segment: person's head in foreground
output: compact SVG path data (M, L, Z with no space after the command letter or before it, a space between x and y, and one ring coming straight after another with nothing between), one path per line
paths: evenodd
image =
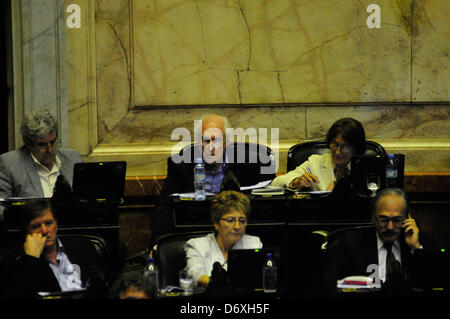
M128 273L123 273L119 278L114 284L111 290L111 297L114 299L150 299L156 296L156 285L142 272L130 272Z

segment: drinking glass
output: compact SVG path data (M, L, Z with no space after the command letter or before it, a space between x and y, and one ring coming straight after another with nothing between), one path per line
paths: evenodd
M186 296L191 295L193 290L193 279L192 277L187 270L184 269L179 271L179 284L182 289L184 289L184 290L181 294L181 295Z
M380 177L377 175L368 175L367 178L367 187L370 192L371 190L371 196L373 197L375 196L377 191L380 187Z

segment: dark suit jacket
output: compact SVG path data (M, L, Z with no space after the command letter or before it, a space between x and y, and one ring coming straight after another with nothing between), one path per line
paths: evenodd
M239 182L240 186L250 186L266 180L272 180L275 176L275 165L273 165L273 170L268 174L261 174L261 167L269 167L271 163L265 163L268 155L265 148L259 153L256 149L252 150L250 144L235 143L227 147L228 163L227 172L232 172ZM197 147L198 154L202 155L200 146L191 146L183 149L179 154L180 157L184 157L189 159L188 163L183 162L176 164L170 156L168 162L167 174L161 194L161 199L166 199L166 197L173 193L185 193L194 191L193 172L195 164L194 156L195 152L194 147ZM245 152L245 162L241 164L238 157L240 151ZM249 157L250 153L256 154L256 161L250 162ZM190 152L190 154L184 154L184 152Z
M5 281L4 288L1 295L6 298L32 298L36 297L37 292L43 291L50 292L56 292L61 291L59 284L50 267L48 262L43 257L37 258L26 255L23 250L23 243L19 243L8 255L3 268ZM103 261L99 257L94 248L87 239L73 238L60 238L64 251L67 255L71 263L79 266L81 270L81 278L84 287L93 275L98 276L104 269Z
M162 189L160 193L159 204L152 213L151 228L151 237L150 247L153 247L154 240L159 236L173 231L172 201L169 195L175 193L186 193L194 191L194 181L193 172L195 164L194 158L196 154L202 155L201 146L191 145L186 147L178 154L180 158L186 158L187 162L175 163L171 156L168 159L167 175ZM240 186L247 186L254 185L261 181L272 180L275 176L275 162L268 162L271 150L263 146L261 150L252 147L256 144L236 143L227 147L228 165L225 174L232 172L236 178ZM262 167L269 171L269 174L261 174ZM245 153L245 162L238 160Z
M329 292L336 289L336 281L346 277L355 275L368 276L372 274L367 272L367 267L372 264L378 265L378 255L376 231L374 227L370 228L359 229L342 232L336 239L328 244L326 262L323 276L325 289ZM411 252L401 236L400 245L402 270L404 274L408 275ZM428 233L420 232L420 242L424 248L431 248L435 246L432 237Z

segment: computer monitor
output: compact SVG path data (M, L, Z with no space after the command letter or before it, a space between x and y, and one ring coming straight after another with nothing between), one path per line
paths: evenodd
M410 260L409 280L412 287L416 289L421 289L426 291L437 290L442 290L448 294L450 287L450 276L449 272L450 262L450 256L447 249L435 248L424 248L422 249L416 249Z
M351 169L350 178L353 190L358 196L369 197L375 194L378 189L386 188L386 166L387 156L381 155L354 155L351 160Z
M126 171L126 161L112 161L108 162L83 162L74 164L73 183L72 189L74 197L81 200L95 201L96 200L121 200L123 196L125 183Z
M263 289L263 267L267 262L266 258L267 253L272 253L273 257L278 269L278 273L280 273L281 263L280 253L277 249L267 248L261 249L233 249L228 252L228 272L230 279L232 288L239 292L251 292Z

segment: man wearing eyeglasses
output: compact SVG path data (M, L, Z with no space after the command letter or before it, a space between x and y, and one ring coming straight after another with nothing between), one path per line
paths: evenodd
M372 276L375 280L379 280L383 287L391 287L404 284L404 280L408 270L408 264L415 249L434 247L431 235L420 232L415 220L411 215L405 193L401 189L391 188L380 191L371 203L372 221L375 227L375 231L371 228L357 229L340 233L333 240L328 243L327 252L327 261L324 276L324 280L329 289L335 289L336 281L349 276Z
M16 150L0 155L0 198L17 197L52 197L55 184L59 175L63 175L68 183L71 185L73 176L73 167L76 162L83 162L80 154L74 150L63 148L58 148L58 126L55 119L47 109L41 109L26 115L21 126L21 133L25 145ZM0 215L2 215L2 209L0 206Z
M173 231L172 199L169 196L174 193L187 193L194 192L194 179L193 172L196 156L201 156L205 165L206 174L205 185L206 192L216 194L223 190L239 190L239 186L245 186L254 185L261 181L274 179L275 174L261 174L260 164L261 158L256 163L248 161L244 163L239 162L238 158L240 149L234 149L233 155L227 154L227 150L231 150L233 146L227 144L227 135L226 131L229 127L227 118L217 114L209 114L202 117L201 124L201 149L198 144L184 149L177 155L179 159L186 157L187 161L177 162L172 156L168 158L167 171L167 175L162 189L160 193L159 204L152 214L151 227L151 233L152 241L149 246L153 248L154 240L159 236ZM228 156L233 156L236 158L228 158Z

